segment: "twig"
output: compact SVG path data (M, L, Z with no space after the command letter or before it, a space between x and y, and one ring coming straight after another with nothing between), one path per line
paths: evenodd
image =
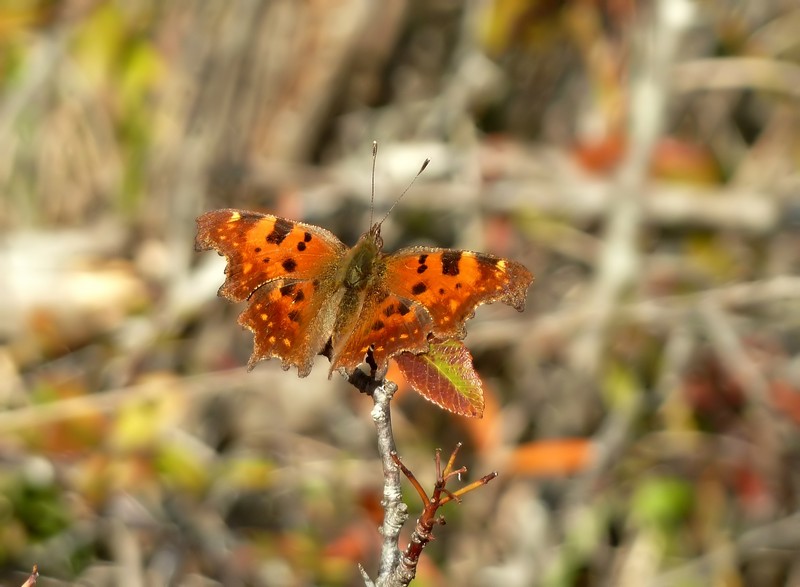
M455 460L461 446L459 442L452 452L444 469L441 468L441 451L437 448L436 455L436 480L432 495L429 497L414 475L400 460L396 453L392 453L393 461L410 481L422 499L424 506L422 514L418 520L409 543L400 559L400 565L394 570L392 586L396 584L405 587L414 579L420 556L426 545L433 540L433 529L436 524L445 525L444 516L437 515L440 507L453 500L460 502L460 496L486 484L498 476L497 471L493 472L472 483L453 492L446 488L447 482L454 477L458 477L467 471L466 467L454 468Z
M373 397L374 405L371 414L376 427L379 452L383 466L384 484L382 505L384 509L384 520L380 530L383 537L380 566L377 580L373 581L360 564L359 570L366 587L406 587L414 579L419 558L426 544L433 539L432 531L435 524L444 524L444 517L437 516L438 508L453 500L460 501L460 496L486 484L497 476L497 472L493 472L472 483L453 492L446 488L447 481L466 472L465 466L454 470L454 462L462 443L456 446L442 471L439 449L436 453L436 482L430 498L414 475L400 460L396 452L391 423L390 402L398 387L393 382L372 380L374 385L367 384L365 377L357 376L358 371L350 378L350 382ZM404 473L423 501L424 507L408 545L401 556L398 541L401 530L408 517L408 507L402 500L400 481L400 470Z
M15 431L33 428L84 416L102 414L112 414L131 402L141 401L162 396L164 392L164 384L156 382L146 382L57 401L45 404L38 404L0 412L0 434L7 434ZM175 379L170 385L171 388L196 397L215 393L221 388L229 387L247 376L251 382L254 377L258 377L257 383L269 383L281 376L281 372L265 370L255 376L247 373L246 369L240 368ZM264 389L271 385L263 385Z
M730 90L734 89L762 91L783 94L793 98L800 98L800 67L789 62L772 59L745 57L719 58L699 59L678 65L672 69L672 82L675 89L682 92Z
M699 316L707 334L720 360L732 377L738 381L749 398L750 402L760 410L765 410L765 417L767 422L772 422L774 417L779 414L771 413L771 402L769 398L769 383L743 347L739 337L730 321L719 305L706 298L699 305Z
M728 316L717 305L707 300L700 304L699 312L701 322L723 368L741 387L748 400L752 425L753 441L758 445L763 455L754 465L764 473L766 479L779 479L782 459L785 443L781 438L784 432L781 424L784 420L770 398L770 383L744 347Z
M614 311L613 318L645 325L649 327L671 329L678 321L685 320L705 299L725 310L745 310L763 305L795 300L800 289L800 277L784 275L769 279L735 284L693 293L658 297L618 306ZM566 338L596 316L598 309L587 306L567 305L563 308L540 317L532 325L526 321L506 322L501 329L478 322L472 328L470 335L472 348L478 348L515 342L518 350L527 353L530 347L548 343L554 339Z
M399 563L400 555L398 544L400 532L408 517L408 507L402 500L399 470L392 457L396 450L391 423L390 402L398 387L393 382L383 381L382 385L377 386L372 393L374 404L371 414L376 427L379 452L383 467L384 484L382 505L385 513L381 531L383 538L380 566L376 584L380 587L392 586L391 577Z
M118 517L114 517L109 520L108 528L109 532L109 542L113 556L117 564L116 570L117 576L117 585L124 587L142 587L144 583L141 546L131 527L123 520Z
M31 574L22 586L23 587L31 587L36 585L39 574L38 569L38 565L34 564L32 570Z
M615 306L634 282L641 262L637 242L643 219L642 192L649 169L652 149L661 133L666 110L669 77L668 73L675 56L683 30L690 24L693 5L689 0L662 0L655 4L651 34L639 39L639 47L644 57L638 71L632 74L630 125L630 149L621 167L615 200L609 210L606 225L606 240L592 294L587 305L596 308L598 312L571 349L571 361L575 367L590 374L597 370L603 343Z
M523 154L521 167L528 169L547 164L544 168L530 176L509 168L502 178L481 185L480 210L491 213L517 213L521 210L535 210L538 214L563 218L574 223L590 222L601 218L616 197L616 184L604 178L586 176L575 169L575 164L563 153L542 148ZM708 187L653 182L648 184L648 197L641 199L645 221L658 226L698 226L719 229L741 230L763 235L773 230L781 219L781 205L771 193L752 187ZM312 166L258 161L246 168L248 182L265 189L278 191L299 177L304 177L304 188L296 194L303 209L320 216L332 214L336 202L346 195L359 192L364 187L352 179L348 161L340 164L334 171L323 172ZM457 177L446 181L429 178L404 197L404 209L421 209L451 212L456 206L462 206L474 189L474 184ZM420 150L420 159L437 147L426 143ZM457 169L458 160L454 159L449 168ZM386 193L396 193L392 187Z

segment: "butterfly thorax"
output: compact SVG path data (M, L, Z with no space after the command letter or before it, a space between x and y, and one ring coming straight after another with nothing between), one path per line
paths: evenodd
M349 290L361 291L366 288L371 277L375 275L374 266L378 259L382 244L379 232L379 225L375 225L371 230L362 236L353 248L349 251L344 263L342 264L343 270L341 277L341 282L344 287Z
M379 235L379 228L374 227L370 231L363 235L347 254L341 264L337 281L339 288L336 305L336 314L331 333L331 343L336 355L346 343L348 338L360 323L360 315L368 298L377 294L384 273L381 250L382 242Z

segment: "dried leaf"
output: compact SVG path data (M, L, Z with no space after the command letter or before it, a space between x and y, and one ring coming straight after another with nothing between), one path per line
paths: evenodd
M517 447L511 456L508 467L511 472L518 474L544 476L559 476L572 474L586 468L589 464L592 457L593 445L589 440L582 438L574 438L572 439L545 440L530 443Z
M795 389L791 384L785 381L779 379L772 382L770 388L770 396L774 406L780 412L792 420L796 424L800 424L800 390Z
M625 154L626 146L626 138L620 133L613 133L595 140L587 140L576 143L571 150L574 157L584 170L600 175L610 174L618 166Z
M721 180L721 174L717 163L710 149L704 145L669 137L665 137L656 144L652 157L651 173L659 179L699 185L717 185Z
M403 375L412 388L428 400L445 409L459 415L471 417L482 417L484 408L484 397L481 381L474 369L471 355L466 347L459 341L431 341L427 352L422 354L402 353L395 358Z
M347 527L335 538L323 548L323 559L335 558L340 559L345 559L352 564L361 561L373 554L375 549L375 528L371 523L362 518L356 520Z

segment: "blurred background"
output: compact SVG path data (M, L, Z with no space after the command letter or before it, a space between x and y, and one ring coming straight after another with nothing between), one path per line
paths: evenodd
M372 402L338 377L328 380L325 359L302 381L272 360L245 372L253 337L235 323L240 306L216 297L225 262L215 254L192 251L197 214L229 205L323 225L350 246L368 228L372 140L378 140L376 210L385 212L428 156L432 163L384 225L386 251L417 243L485 251L523 262L536 276L524 315L502 305L479 308L466 340L484 382L487 407L482 421L446 414L402 385L393 405L397 450L427 488L434 479L433 453L464 441L465 483L496 469L501 477L442 511L449 521L423 555L416 583L421 586L800 586L800 107L800 8L794 0L473 0L290 0L219 2L135 0L1 0L0 19L0 581L19 586L38 562L41 585L162 585L359 586L358 563L376 574L382 476L370 412ZM422 504L405 482L413 522Z

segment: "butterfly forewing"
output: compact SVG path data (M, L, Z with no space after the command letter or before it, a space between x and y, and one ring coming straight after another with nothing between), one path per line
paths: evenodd
M532 274L520 264L487 254L456 250L416 247L401 250L385 258L387 287L392 293L421 304L426 308L432 318L433 324L432 332L437 338L464 337L464 321L472 316L477 306L501 300L521 311L524 307L527 290L533 279Z
M197 219L198 231L195 245L197 250L216 249L227 258L226 279L220 290L220 294L234 301L242 301L248 298L256 289L275 279L308 280L319 279L330 272L330 267L336 265L348 249L330 232L318 227L274 216L241 210L225 209L205 213Z

